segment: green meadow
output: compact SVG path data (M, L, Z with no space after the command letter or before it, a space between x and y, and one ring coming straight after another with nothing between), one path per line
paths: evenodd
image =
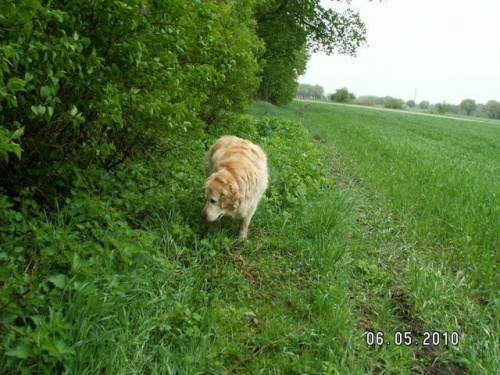
M206 133L181 135L164 156L131 162L111 173L94 167L79 173L69 196L52 211L41 209L25 190L19 202L0 195L0 233L5 241L0 245L2 281L0 328L2 334L1 367L3 373L149 374L495 374L500 368L499 296L500 180L500 124L464 121L338 105L296 101L282 108L263 103L253 104L247 116L230 118L226 126ZM228 132L258 142L270 157L270 186L251 224L248 241L238 241L238 223L223 219L222 228L213 232L200 216L203 205L204 153L216 138Z
M367 284L355 277L353 287L358 323L369 331L379 331L390 337L397 331L411 331L416 338L427 332L439 332L443 335L458 331L461 344L446 346L438 345L410 348L372 348L368 355L388 373L420 372L415 362L433 358L432 365L423 373L493 373L499 370L499 292L500 204L500 123L473 122L330 104L315 104L297 101L281 110L262 104L253 108L252 114L296 119L308 128L312 136L328 150L330 168L338 190L352 199L356 222L350 229L353 237L348 243L351 271L360 270L371 279ZM403 357L409 361L405 368Z

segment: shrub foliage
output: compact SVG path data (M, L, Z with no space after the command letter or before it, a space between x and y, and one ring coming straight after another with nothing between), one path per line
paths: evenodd
M250 22L252 3L247 1L237 7L231 2L187 2L179 0L157 1L133 0L108 2L79 0L42 2L38 0L22 0L1 5L0 48L0 101L1 107L0 154L6 162L11 153L23 158L28 165L56 163L57 168L49 168L49 175L54 178L60 163L70 159L86 166L96 162L110 168L138 150L150 148L159 137L172 138L189 129L217 122L225 111L241 109L258 85L256 58L261 47Z
M350 92L347 88L340 88L342 89L337 89L336 92L330 95L329 98L332 101L340 103L349 103L353 102L356 98L355 94Z

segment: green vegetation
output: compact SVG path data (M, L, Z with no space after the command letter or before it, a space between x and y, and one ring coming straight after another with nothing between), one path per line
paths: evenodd
M409 100L406 102L406 106L412 109L414 109L416 106L416 104L414 100Z
M297 85L296 78L304 70L309 51L320 50L353 54L364 40L365 30L358 14L350 10L340 13L324 9L317 0L297 2L267 0L186 2L182 0L60 1L21 0L4 2L0 6L0 168L0 184L12 194L18 194L23 187L38 185L38 200L51 200L55 193L52 180L74 180L71 164L83 169L95 164L111 170L129 158L168 150L165 144L188 130L201 131L220 124L227 113L243 111L249 100L257 94L280 105L292 100ZM57 188L67 191L68 183Z
M496 119L500 119L500 102L494 100L490 100L486 105L485 108L488 118Z
M351 11L341 14L323 9L317 0L298 2L266 0L235 1L133 0L103 2L91 0L59 1L24 0L0 2L0 352L2 373L155 373L224 372L239 368L301 369L318 371L330 362L316 362L316 357L329 358L328 347L309 339L308 348L302 346L302 337L330 336L331 328L347 336L350 325L340 318L333 328L322 318L311 319L325 308L321 295L335 293L334 273L320 272L323 266L333 269L343 250L325 245L343 219L333 207L324 226L304 197L315 196L322 207L334 194L323 196L333 182L321 162L326 158L298 124L236 117L264 84L277 87L276 102L286 103L289 87L294 87L299 65L305 65L308 51L322 47L351 54L364 39L364 28L357 14ZM236 224L230 222L222 232L208 234L199 216L203 198L203 153L221 133L238 134L261 143L280 172L273 175L267 198L254 222L255 233L248 243L237 243L231 235ZM278 87L265 72L271 69L286 87ZM282 52L297 59L283 66ZM328 262L311 249L321 246ZM275 350L303 354L276 356ZM258 361L243 360L262 351ZM280 41L268 37L279 28ZM276 344L283 341L291 346L287 349Z
M447 101L442 101L444 102L438 103L435 106L437 113L442 115L450 111L451 107L451 105L447 103L445 102Z
M402 109L404 108L404 104L403 100L390 97L387 97L384 102L384 106L385 108L394 109Z
M477 106L475 100L471 99L465 99L460 103L459 108L467 114L467 116L470 116L475 110L476 112Z
M419 103L419 107L423 110L425 111L429 106L431 104L427 101L422 101Z
M1 325L2 373L64 372L87 373L221 373L236 368L250 372L263 368L277 372L297 370L319 372L325 365L346 369L348 358L332 340L346 341L353 333L353 324L343 289L347 287L336 268L343 269L345 246L339 242L344 235L347 202L332 188L333 181L324 163L326 157L300 125L280 120L231 119L231 128L222 128L187 147L181 138L167 157L148 163L133 163L112 173L94 167L79 175L71 194L56 212L43 211L31 198L33 191L25 191L21 200L12 200L2 197L0 214L2 266ZM203 158L205 150L219 135L230 132L259 142L268 153L272 172L270 188L252 224L249 242L237 242L237 223L227 220L220 232L207 233L209 226L199 218L203 203Z
M296 97L302 99L310 99L319 100L324 99L324 89L323 87L319 85L299 84L297 88Z
M6 373L62 372L89 373L253 373L264 370L269 373L456 373L489 374L499 367L498 225L500 215L496 201L500 163L491 140L498 136L498 126L433 118L329 104L304 104L296 102L281 109L263 103L252 108L253 117L230 117L229 125L200 136L194 143L189 132L170 145L172 152L145 162L129 162L111 172L95 167L79 172L70 194L53 212L41 208L33 198L34 189L24 189L20 198L2 197L0 214L2 371ZM237 241L237 222L227 220L220 231L210 232L199 216L203 203L203 155L208 146L220 135L230 132L260 143L270 157L271 185L254 219L248 243ZM422 341L425 332L442 331L439 345L395 345L396 332L412 332L412 339ZM368 332L382 332L391 345L367 346ZM459 335L459 345L444 344L444 333ZM317 140L313 140L301 125L283 118L293 118L307 125Z
M306 0L298 1L278 0L276 1L263 1L256 7L257 33L267 46L262 59L262 82L258 91L259 98L277 105L283 105L290 102L296 94L297 88L297 78L305 72L307 60L310 52L325 51L328 55L335 52L343 54L354 55L361 44L365 42L366 29L357 12L348 9L342 13L323 7L320 0Z
M328 99L337 103L344 103L365 106L383 107L389 109L402 110L409 109L413 111L420 110L427 113L444 115L448 114L452 116L472 116L481 118L500 119L500 102L492 100L485 104L476 104L475 100L471 99L465 99L458 105L450 104L445 101L432 105L427 101L422 101L417 105L414 100L409 100L405 102L401 99L388 96L382 97L364 95L356 98L355 94L350 92L347 88L336 89L335 93L327 95ZM301 99L324 100L323 89L320 85L299 84L294 98Z
M44 4L37 0L3 3L0 8L0 57L0 104L2 109L0 117L0 150L6 161L6 151L20 156L23 149L23 163L14 163L8 167L1 161L2 176L0 182L14 194L27 185L51 185L53 180L67 177L71 180L69 163L85 168L97 163L109 170L126 159L138 154L150 153L165 147L158 139L172 139L189 129L201 129L205 126L216 124L227 111L241 111L259 85L257 58L263 47L250 20L253 14L253 2L242 4L236 9L231 2L188 2L177 0L150 2L141 0L119 1L52 1ZM52 188L45 192L41 187L39 193L49 200L54 193Z
M253 106L250 116L238 115L256 92L281 105L293 96L296 77L312 49L353 53L364 39L364 26L355 12L340 14L323 9L317 1L184 1L180 0L62 1L19 0L0 3L0 368L3 373L143 374L250 373L454 373L490 374L499 368L498 223L498 129L496 125L428 118L342 106L293 103L281 109L266 103ZM230 133L256 141L270 155L271 184L252 223L248 242L237 241L237 222L225 219L221 230L212 232L199 216L203 205L204 153L218 136ZM395 346L396 331L409 331L420 341L425 331L458 332L460 345ZM368 346L365 341L379 338L382 331L393 345ZM497 103L489 103L493 118Z
M340 189L354 201L353 210L357 217L357 224L349 229L351 234L346 257L352 259L342 278L349 280L349 295L356 307L358 325L369 331L381 331L390 336L397 331L410 331L421 340L423 331L459 332L461 340L458 346L421 347L403 348L375 347L367 355L366 363L385 373L408 373L411 369L418 373L458 373L491 374L500 367L498 314L500 310L499 281L499 236L500 210L497 202L499 194L500 159L494 139L500 139L500 128L497 124L463 121L326 104L308 104L304 112L304 103L296 102L282 110L260 107L257 112L288 118L299 118L329 150L332 162L332 172Z
M336 92L330 95L329 99L334 102L341 103L353 103L356 98L357 97L346 88L340 88L342 89L337 89Z

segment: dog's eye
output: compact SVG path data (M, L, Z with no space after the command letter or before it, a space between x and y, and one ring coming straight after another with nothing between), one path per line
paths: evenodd
M214 199L210 199L210 203L213 204L217 203L216 202L216 200Z

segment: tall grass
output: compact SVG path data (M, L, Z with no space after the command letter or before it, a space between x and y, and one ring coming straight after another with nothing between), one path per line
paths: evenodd
M333 189L333 181L325 164L326 155L297 123L273 119L234 118L226 129L198 138L196 142L181 142L167 157L148 163L136 162L113 174L99 170L83 171L71 194L56 212L42 212L27 200L22 211L6 204L0 223L9 223L21 236L1 245L2 278L6 286L1 297L1 368L4 373L155 374L239 373L318 373L322 370L361 373L366 365L356 360L363 332L356 330L356 320L346 294L347 282L344 273L348 260L346 223L352 220L349 201ZM252 222L248 242L237 241L238 224L225 219L220 230L212 232L199 216L203 205L203 157L208 146L223 133L232 133L258 142L269 155L271 174L270 186ZM15 255L30 248L37 249L25 258ZM0 227L2 237L10 234L10 226ZM27 297L18 293L28 289Z
M373 248L371 257L361 253L356 255L375 261L393 276L392 289L398 296L395 300L399 310L407 310L406 327L440 331L458 330L463 338L461 345L441 354L447 360L467 367L456 367L454 371L463 371L467 368L473 373L493 373L500 368L498 315L500 310L499 280L500 216L500 125L495 123L472 122L327 104L307 104L303 102L296 102L279 111L262 104L253 108L254 114L273 113L283 118L299 119L313 134L327 144L332 155L336 155L347 168L345 175L354 190L359 190L373 212L367 212L368 246Z

